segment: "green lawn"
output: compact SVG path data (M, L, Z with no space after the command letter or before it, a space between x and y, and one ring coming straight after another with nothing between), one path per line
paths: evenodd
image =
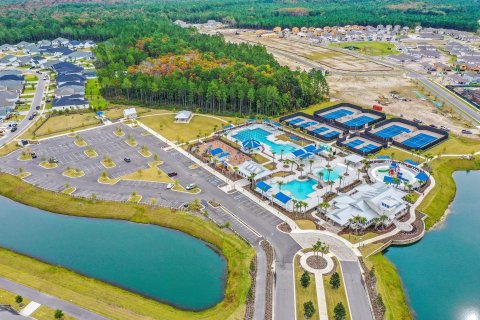
M297 316L297 320L303 320L307 319L304 315L304 309L303 305L305 302L312 301L314 305L316 312L311 319L319 319L318 305L317 301L318 301L316 292L315 283L315 275L310 273L310 285L306 288L303 287L300 282L300 278L304 272L303 268L299 265L300 257L296 255L294 264L295 280L296 309Z
M86 84L85 93L86 97L88 100L93 109L98 110L104 109L108 107L110 104L107 100L106 101L100 93L100 86L97 78L93 78L95 79L88 79Z
M344 306L346 310L347 314L345 320L349 320L350 319L348 303L345 290L342 272L341 271L338 260L334 258L336 265L335 271L339 273L341 284L338 289L333 289L330 284L331 275L323 277L325 291L328 311L329 319L334 319L334 309L337 304L341 302Z
M1 147L0 148L0 157L3 156L7 155L14 151L19 149L20 148L17 143L18 142L13 141L11 143L5 144Z
M223 231L213 223L205 221L188 213L138 204L85 200L54 193L35 187L7 174L0 174L0 194L18 202L52 212L60 212L67 215L126 220L134 222L155 224L185 232L212 244L220 249L227 260L228 276L224 299L217 305L207 310L198 312L183 311L162 303L148 299L111 285L78 274L60 267L53 266L12 252L4 249L0 249L0 276L46 292L113 319L214 319L243 319L246 298L250 285L249 264L255 253L251 247L234 235Z
M139 118L138 120L169 140L176 141L190 141L196 139L199 134L202 139L205 135L209 135L214 131L215 125L218 131L224 125L228 124L228 122L220 120L217 117L213 118L209 116L201 115L194 115L189 124L180 124L174 123L174 114L163 114L165 115L148 116Z
M38 77L36 75L32 74L25 74L24 77L25 81L37 81L38 79Z
M444 154L472 154L470 153L480 152L480 140L476 139L468 138L469 137L456 136L450 133L450 138L446 141L428 150L427 149L427 153L432 153L433 155Z
M400 149L390 147L386 149L381 149L377 154L376 152L375 157L384 155L392 157L392 152L393 154L393 159L399 161L404 161L408 159L410 159L417 162L422 162L425 160L422 158L420 158L416 155Z
M435 187L427 195L417 209L429 216L425 220L426 230L430 229L433 225L441 219L451 202L454 198L456 193L455 183L452 176L455 171L464 170L480 170L480 159L471 160L450 158L442 158L433 160L430 164L433 170L433 176L436 182Z
M373 232L367 232L367 233L361 236L353 234L342 234L341 236L349 241L354 244L359 242L373 238L376 236L378 236L378 234Z
M366 55L373 56L382 56L398 54L400 52L396 48L394 44L389 42L371 41L366 41L362 42L347 42L335 43L331 44L331 46L345 49L349 49Z
M54 320L55 310L43 305L42 305L31 315L34 319L41 320ZM77 319L66 315L61 319L64 320L72 320Z
M15 310L19 311L27 305L30 301L30 300L25 297L21 297L23 298L23 303L22 301L21 305L17 304L15 299L17 295L17 294L1 289L0 290L0 305L8 305L12 306Z
M58 115L50 117L45 121L45 123L38 128L34 134L38 137L43 137L55 134L66 133L68 132L95 126L99 125L101 122L95 118L95 114L91 112L87 112L80 114L74 114Z
M370 270L374 266L377 280L377 293L381 294L386 308L385 320L408 320L412 319L403 290L400 278L394 265L385 257L381 254L377 254L364 260Z

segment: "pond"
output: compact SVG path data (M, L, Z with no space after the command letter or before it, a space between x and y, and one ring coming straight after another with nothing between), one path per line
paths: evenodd
M90 277L98 279L183 309L194 310L206 309L220 302L223 298L226 279L226 261L206 243L179 231L152 225L137 224L124 221L73 217L50 213L17 203L0 196L0 246L38 259L55 265L59 265Z
M434 319L438 320L447 319L476 320L480 319L480 231L480 192L477 185L480 180L480 171L470 172L458 172L453 175L457 186L457 193L449 214L445 222L434 230L429 231L419 243L406 247L392 247L388 249L386 255L397 267L412 308L418 319Z

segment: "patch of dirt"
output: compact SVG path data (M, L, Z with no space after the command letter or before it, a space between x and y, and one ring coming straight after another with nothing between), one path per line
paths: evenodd
M320 270L325 268L327 265L327 260L324 258L320 256L309 256L306 261L307 265L314 269Z

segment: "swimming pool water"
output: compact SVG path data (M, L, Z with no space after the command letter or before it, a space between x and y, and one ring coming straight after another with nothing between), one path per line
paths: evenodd
M298 200L304 200L308 198L308 195L314 192L313 186L317 184L317 181L313 179L309 179L305 181L295 180L293 180L287 183L282 186L282 190L284 190L289 191L294 198Z
M331 172L329 172L326 168L319 171L319 172L323 172L323 181L334 181L338 180L340 176L345 170L342 171L340 168L337 167L333 168ZM318 173L317 174L318 176Z
M233 136L233 138L243 142L249 139L254 139L270 147L271 151L279 155L283 149L285 155L286 153L292 152L298 148L294 146L288 145L278 144L274 142L267 139L272 133L268 131L261 128L257 128L253 129L246 129L239 132Z

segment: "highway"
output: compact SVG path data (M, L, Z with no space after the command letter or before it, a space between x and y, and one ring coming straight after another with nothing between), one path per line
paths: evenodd
M0 138L0 147L8 143L14 139L19 136L32 125L37 118L33 120L29 120L29 118L36 110L36 106L41 106L41 110L37 111L41 115L45 110L45 105L41 103L46 87L47 89L50 81L48 74L38 74L30 71L26 74L35 74L39 79L34 96L31 103L28 113L23 120L20 121L17 126L17 131L13 132L7 131L4 136ZM42 79L46 76L46 80Z

